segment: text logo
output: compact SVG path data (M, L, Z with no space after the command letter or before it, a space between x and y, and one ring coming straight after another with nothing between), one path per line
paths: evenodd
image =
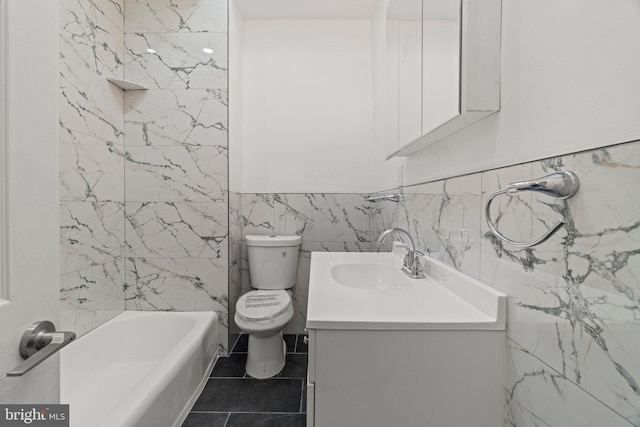
M30 426L47 427L69 427L69 404L63 404L39 405L0 404L0 427Z

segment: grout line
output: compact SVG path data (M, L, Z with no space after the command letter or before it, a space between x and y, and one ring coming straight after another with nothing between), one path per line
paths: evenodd
M243 380L245 379L250 380L263 381L263 382L283 380L299 380L304 383L306 376L302 377L275 377L260 379L251 377L246 375L243 377L209 377L209 379L216 380Z
M273 380L303 380L303 383L306 377L300 377L290 376L288 377L276 376L264 379L259 379L251 377L245 374L244 377L233 376L215 377L208 377L211 379L221 379L230 380L228 379L236 380L249 379L258 381L267 382Z
M303 408L304 398L304 394L306 385L306 381L303 380L302 383L302 387L300 399L300 405L299 407L300 413L306 413L306 407Z
M298 415L302 414L300 412L288 411L271 411L273 412L267 411L230 411L229 414L267 414L288 415ZM222 411L218 413L224 413L227 411Z

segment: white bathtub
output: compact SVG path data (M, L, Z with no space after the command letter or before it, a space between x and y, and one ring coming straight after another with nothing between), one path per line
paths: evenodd
M61 350L61 403L69 403L71 427L161 427L180 426L204 386L218 356L218 322L215 312L131 312L123 313L81 337Z

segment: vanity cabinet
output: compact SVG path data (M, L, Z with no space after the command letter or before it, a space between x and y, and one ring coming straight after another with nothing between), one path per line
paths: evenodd
M501 0L390 0L386 13L385 37L386 89L387 116L386 146L388 158L396 156L407 156L499 110L500 106L500 76Z
M395 245L393 253L366 253L312 252L311 260L307 320L309 352L307 394L307 427L369 427L408 426L458 427L462 426L491 427L502 425L504 393L506 295L429 257L420 257L425 278L412 279L400 272L405 250Z
M311 329L309 333L309 361L307 391L307 427L334 427L338 426L361 427L418 426L456 427L464 426L491 427L502 425L503 384L505 331L447 331L347 330Z

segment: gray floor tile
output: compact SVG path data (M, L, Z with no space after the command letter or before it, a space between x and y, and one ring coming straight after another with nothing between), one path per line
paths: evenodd
M284 414L262 413L233 413L230 416L226 427L306 427L306 414Z
M240 412L299 412L303 380L283 378L279 379L259 380L248 378L210 378L192 410L197 411Z
M278 377L287 378L306 378L308 362L308 358L306 354L287 354L285 366L282 371L278 375Z
M232 353L241 352L247 353L248 343L248 335L246 334L241 334L235 343L232 349Z
M213 377L243 377L245 374L245 368L247 357L247 353L233 353L227 357L222 357L217 360L211 375Z
M283 337L284 340L286 345L286 352L289 353L294 353L295 351L296 345L297 335L293 334L285 334Z
M191 412L187 417L185 421L182 425L182 427L224 427L230 414L226 413L197 413Z

